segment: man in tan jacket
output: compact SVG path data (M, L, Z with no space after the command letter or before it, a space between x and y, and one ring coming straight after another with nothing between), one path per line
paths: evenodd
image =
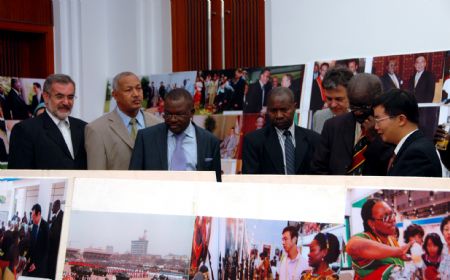
M139 78L133 72L123 72L116 75L113 80L113 87L112 96L116 99L117 107L111 112L106 114L87 125L85 129L85 146L87 154L87 159L88 169L93 170L128 170L137 130L163 122L155 116L141 110L141 105L143 98L143 92Z

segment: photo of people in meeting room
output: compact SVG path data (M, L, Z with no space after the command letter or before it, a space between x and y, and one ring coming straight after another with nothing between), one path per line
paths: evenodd
M443 191L423 190L352 189L348 191L347 200L346 227L349 234L345 253L353 260L345 265L352 268L344 273L354 275L355 279L401 279L449 279L450 275L449 257L450 229L449 217L450 192Z
M42 279L55 279L63 220L65 210L67 179L44 179L34 178L30 179L12 178L1 178L0 183L0 219L1 225L0 232L1 238L0 271L5 279L18 279L4 277L18 277L23 276Z

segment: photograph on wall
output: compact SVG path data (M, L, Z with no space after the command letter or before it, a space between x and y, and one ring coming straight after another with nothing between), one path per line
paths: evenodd
M162 279L166 280L187 279L191 252L192 237L194 230L194 217L190 216L161 215L134 213L76 211L71 212L69 231L63 275L64 279Z
M450 51L446 51L445 57L444 70L444 74L443 81L444 81L442 89L442 98L441 98L443 103L446 104L450 103Z
M395 190L373 189L349 189L347 197L346 224L347 239L346 253L348 262L344 265L349 269L343 273L366 279L450 279L450 267L448 263L450 236L450 218L449 214L450 200L450 192L427 190ZM384 256L376 260L376 255Z
M0 231L2 239L1 245L0 266L4 277L16 277L25 276L30 277L54 279L56 271L62 226L66 202L67 179L43 179L35 178L31 179L9 178L2 178L0 182L0 213L1 227ZM17 279L15 278L2 278L6 279Z
M242 130L244 118L242 114L232 115L215 114L213 115L194 115L193 122L199 127L206 129L217 137L220 141L220 146L221 165L223 174L236 174L240 173L241 167L241 159L243 135Z

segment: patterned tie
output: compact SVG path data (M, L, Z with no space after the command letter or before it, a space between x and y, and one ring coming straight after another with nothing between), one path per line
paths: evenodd
M183 145L183 141L185 137L185 133L181 133L179 134L174 136L176 140L176 146L172 156L170 170L182 171L186 170L186 166L187 160L184 152Z
M286 169L286 174L289 175L295 174L295 148L293 144L291 136L291 132L288 130L286 130L282 133L285 137L285 144L284 142L285 149Z
M353 159L352 164L348 172L346 173L349 175L362 175L363 168L364 166L365 158L364 154L367 149L368 141L367 137L363 131L359 140L356 144L353 150Z
M134 140L136 139L137 131L137 122L136 118L131 118L129 123L131 126L130 137Z

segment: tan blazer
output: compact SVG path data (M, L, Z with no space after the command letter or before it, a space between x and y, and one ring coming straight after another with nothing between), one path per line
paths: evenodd
M108 113L88 124L85 129L85 147L87 154L87 165L89 170L128 170L132 152L134 146L134 142L129 135L128 131L118 113L117 114L117 108L113 111ZM161 119L147 112L143 112L144 115L145 127L147 127L163 122Z

